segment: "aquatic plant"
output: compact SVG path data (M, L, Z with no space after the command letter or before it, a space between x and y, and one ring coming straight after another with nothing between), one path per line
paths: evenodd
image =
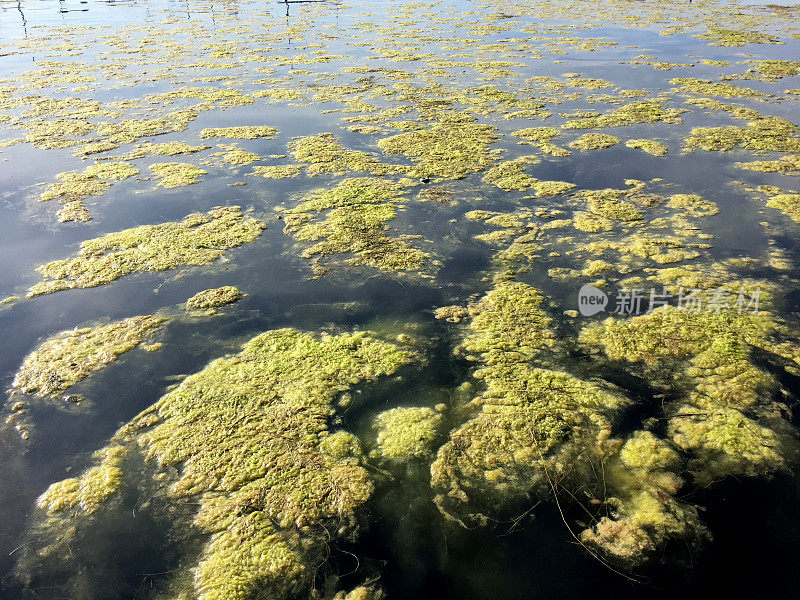
M242 298L244 294L239 289L234 286L223 286L221 287L204 290L194 295L187 300L186 304L187 310L207 310L233 303Z
M570 147L582 150L590 150L608 148L621 142L620 138L608 134L596 133L586 133L569 144Z
M150 169L158 179L158 186L168 188L180 187L193 184L198 183L201 176L207 174L207 171L192 164L186 163L168 162L170 163L156 163L149 166Z
M127 453L142 451L161 477L170 477L173 481L166 493L175 507L198 505L193 525L208 538L192 571L181 575L190 579L196 597L202 600L247 600L255 591L268 592L272 598L288 598L307 590L316 564L324 557L330 539L345 539L356 531L356 513L372 494L372 483L362 465L358 443L350 433L328 431L334 398L354 385L391 374L414 358L411 351L373 338L364 333L319 336L289 329L264 332L248 341L239 354L218 359L191 377L120 429L108 447L97 455L98 464L77 477L53 484L39 499L39 506L52 515L43 526L54 534L71 528L88 526L83 514L109 510L108 501L125 485L135 484L136 471L126 470L119 460ZM48 554L58 551L58 540Z
M148 315L129 318L104 325L68 330L51 337L26 356L13 381L13 387L27 393L37 393L40 397L48 396L57 397L73 385L114 361L122 354L134 348L156 332L167 322L166 318Z
M625 145L630 148L635 149L640 149L654 156L663 156L667 154L668 150L667 146L657 141L644 139L634 139L626 141Z
M373 427L377 433L375 448L371 453L372 457L394 462L403 462L433 456L433 445L438 435L438 428L442 420L442 415L433 409L425 407L404 407L391 409L382 412L375 417Z
M351 171L369 173L375 175L382 175L393 171L392 167L382 164L375 156L365 152L346 149L331 133L323 133L312 136L308 136L292 141L289 145L295 160L306 165L306 173L310 176L325 174L343 175Z
M117 232L82 242L76 257L49 262L36 269L45 279L28 290L29 297L75 288L93 287L109 283L129 274L146 271L160 271L188 265L208 265L221 256L225 250L250 242L257 238L265 227L264 223L252 217L245 217L237 206L215 208L206 213L189 214L183 221L142 226Z

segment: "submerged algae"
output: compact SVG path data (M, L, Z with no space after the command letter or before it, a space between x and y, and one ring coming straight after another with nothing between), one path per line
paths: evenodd
M15 377L13 387L28 393L36 392L40 396L58 397L71 386L114 361L122 354L134 348L161 328L167 322L165 318L148 315L130 318L97 327L76 329L63 332L47 340L26 357Z
M575 140L569 144L570 147L582 150L604 149L620 143L620 138L608 134L596 133L587 133Z
M370 455L384 460L396 462L403 462L432 456L434 443L438 435L438 428L442 420L442 415L433 409L425 407L407 407L390 409L379 414L375 417L373 428L377 431L376 448Z
M158 183L158 187L171 188L180 187L198 183L201 176L207 174L207 171L194 165L186 163L169 162L171 163L156 163L149 166L149 169L159 178Z
M202 310L211 309L233 303L237 301L243 297L243 293L237 288L233 286L223 286L223 287L204 290L189 298L186 303L187 310Z
M640 149L649 154L660 157L665 155L669 152L667 146L657 141L644 139L632 139L626 141L625 145L629 148L636 149Z
M97 465L78 478L53 484L40 499L40 506L56 516L44 526L53 532L82 523L80 513L63 514L63 510L77 505L89 513L104 509L104 501L137 473L119 470L119 453L139 447L164 475L179 470L167 494L179 506L188 501L200 505L193 522L208 538L191 577L195 595L201 600L247 600L256 590L276 598L288 598L308 591L315 565L324 558L330 538L343 539L355 532L355 512L369 499L373 488L355 445L347 443L348 453L330 451L332 436L327 425L336 396L353 385L391 374L414 358L411 352L361 333L317 336L290 329L265 332L246 343L239 355L217 359L121 428Z
M382 139L378 143L379 148L388 154L401 154L407 156L417 164L407 172L411 177L432 177L444 179L461 179L474 172L478 172L491 164L489 145L497 139L496 126L472 123L438 123L427 129L408 132Z
M458 521L471 520L485 522L485 511L494 512L532 492L547 494L553 479L560 479L570 472L579 456L586 456L587 446L600 455L611 432L610 416L627 403L623 398L564 372L532 366L543 359L545 351L554 344L554 335L549 329L550 321L540 309L542 295L533 288L519 282L502 282L471 308L470 331L457 351L480 365L474 375L486 388L465 407L473 415L451 432L449 441L439 449L431 470L436 505L445 515Z
M67 289L93 287L108 283L135 272L168 270L180 266L212 264L225 250L254 241L265 227L264 223L254 218L243 216L239 206L213 208L210 212L190 214L182 221L136 227L82 242L78 254L73 258L54 261L36 268L46 279L29 289L28 296L36 296Z

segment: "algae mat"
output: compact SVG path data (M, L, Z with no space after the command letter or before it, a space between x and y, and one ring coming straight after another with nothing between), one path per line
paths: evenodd
M0 596L26 599L312 599L590 597L793 597L800 555L797 400L800 393L800 25L798 6L719 0L678 3L566 0L267 4L261 1L120 3L25 0L0 7L0 307L2 400L0 411Z

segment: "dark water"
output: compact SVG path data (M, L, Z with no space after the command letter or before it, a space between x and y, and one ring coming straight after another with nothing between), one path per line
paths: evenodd
M68 150L42 150L19 144L0 149L0 296L21 295L38 280L36 266L73 253L81 241L137 225L169 221L222 204L238 204L266 220L269 228L253 243L231 251L212 267L135 275L105 286L44 296L0 308L0 385L8 389L24 356L51 334L99 320L115 320L177 306L200 289L236 284L248 296L214 319L173 321L160 337L166 349L152 354L136 349L70 390L90 399L80 410L49 399L30 402L35 438L27 451L0 445L0 598L63 598L67 592L43 579L24 593L12 570L24 547L35 500L49 484L81 471L120 425L157 400L167 387L264 330L285 327L308 329L397 328L416 320L435 343L416 385L373 395L371 402L345 417L345 424L358 432L378 411L424 398L434 404L439 390L456 387L470 368L451 357L455 333L431 318L431 310L484 292L493 249L471 238L485 229L462 217L468 209L514 210L522 194L508 194L482 182L480 173L451 184L456 204L409 204L391 226L404 233L417 233L432 241L442 265L433 282L344 267L316 281L275 218L274 207L292 204L310 190L335 185L339 176L269 180L245 176L249 170L212 163L201 184L167 191L140 177L118 183L91 206L92 222L58 224L53 203L37 203L38 184L52 183L57 173L86 166ZM625 598L794 597L800 570L800 480L791 472L769 480L728 480L689 499L702 506L715 540L688 565L655 567L629 580L598 564L575 544L554 505L544 503L515 525L508 522L466 532L446 526L426 496L423 472L408 489L384 489L370 505L372 520L357 544L334 549L329 568L351 587L377 571L389 598L486 599L621 597ZM363 4L250 2L22 0L0 2L0 76L9 82L49 60L99 62L107 48L98 38L118 31L128 39L143 35L139 27L193 27L173 35L189 52L153 65L126 67L136 81L124 88L112 76L74 92L75 83L50 94L117 101L175 89L180 85L223 85L190 80L221 74L246 94L262 77L287 77L278 87L305 88L317 82L346 84L361 76L339 70L354 65L406 70L416 85L429 85L418 71L425 61L403 62L371 58L373 47L397 47L404 27L414 32L415 51L451 59L447 41L474 35L460 23L505 25L497 13L509 11L512 30L481 35L480 44L505 43L511 51L527 25L553 29L592 20L587 13L574 18L575 4L543 17L540 3L463 2L414 4L391 34L359 26L366 21L383 27L406 3L381 1ZM769 232L759 225L766 209L732 181L797 189L797 178L734 169L735 162L754 159L747 152L680 154L681 140L691 127L733 124L728 115L695 110L677 127L638 125L624 128L625 139L658 137L671 148L664 159L619 145L599 153L544 159L531 170L538 179L571 181L581 189L622 188L626 179L664 178L670 193L694 193L718 204L721 214L704 220L704 230L716 238L702 260L761 255L772 244L799 259L798 226L785 219ZM779 33L783 45L715 47L686 33L659 37L657 23L629 29L612 18L599 16L596 22L568 34L619 42L591 52L573 48L535 60L487 49L492 58L524 63L510 68L518 75L488 82L517 90L527 78L576 72L656 95L669 89L672 77L718 78L720 74L742 74L751 58L800 59L800 40ZM196 552L198 539L177 539L171 553L158 554L159 519L145 513L136 518L108 522L91 555L106 557L95 569L97 598L156 598L161 574L175 567L178 554ZM240 141L240 147L265 157L284 154L291 138L331 130L348 148L376 152L375 138L340 129L341 117L359 113L322 113L340 104L302 100L303 107L275 101L201 113L185 130L152 140L198 142L200 128L258 124L274 125L281 132L275 140ZM321 50L346 56L324 63L275 66L275 75L258 72L246 61L231 69L191 66L192 53L211 61L203 43L229 42L252 49L270 45L270 56L291 56ZM579 282L548 280L547 269L561 264L555 259L534 264L526 278L552 298L555 315L574 307ZM731 61L729 68L701 64L665 71L622 64L643 53L677 64L704 59ZM741 103L798 122L797 95L779 101ZM619 4L620 15L635 3L639 14L658 13L664 27L678 21L683 11L644 2ZM559 121L481 116L505 133L528 126L558 126ZM585 100L600 89L546 108L553 113L614 108ZM458 89L483 85L480 72L454 69L441 83ZM783 275L787 318L799 312L795 268ZM740 84L774 94L800 86L800 76L772 82L745 81ZM507 136L497 143L510 159L530 152ZM690 21L727 4L695 2L687 14ZM535 199L535 206L570 210L569 200L562 197ZM166 66L170 79L136 75ZM196 163L209 157L215 148L177 160ZM0 140L21 135L0 122ZM669 106L683 107L684 95L672 93ZM392 107L392 98L366 99L382 107ZM156 157L136 161L143 174ZM286 160L265 158L255 165L285 164ZM773 9L747 8L758 19ZM198 103L179 99L170 111ZM790 25L798 13L775 17ZM432 21L441 14L455 23ZM606 131L622 137L622 127Z

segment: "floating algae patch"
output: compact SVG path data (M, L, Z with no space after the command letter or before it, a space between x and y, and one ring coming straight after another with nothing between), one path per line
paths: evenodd
M328 268L320 263L324 257L353 254L344 263L352 265L365 265L385 271L420 271L429 261L430 255L412 245L409 241L420 237L408 235L393 236L389 234L387 223L396 217L397 209L395 201L405 186L393 181L374 177L345 178L335 188L312 192L295 208L285 211L285 232L301 242L316 242L302 251L301 256L305 258L316 258L313 267L317 275L325 274ZM319 218L324 211L324 220Z
M134 348L160 329L166 322L165 318L147 315L129 318L106 325L69 330L51 337L27 356L15 376L13 387L27 393L35 393L41 397L48 396L57 397L70 387L114 361L122 354Z
M227 151L221 154L222 160L226 163L234 165L248 165L254 162L256 162L262 159L262 157L256 153L248 152L240 148L235 147L223 146Z
M704 80L692 78L676 78L669 81L683 91L705 96L706 95L717 96L727 98L743 98L760 100L760 99L772 97L771 95L748 88L738 87L726 82L717 82L713 83L709 80Z
M306 171L308 175L313 176L324 174L344 175L349 172L364 172L376 175L381 175L392 171L392 167L383 164L373 155L366 152L347 149L329 132L297 139L290 143L290 149L295 160L306 165Z
M645 214L643 210L624 198L628 198L632 197L632 190L604 189L606 190L583 190L577 196L588 200L590 210L593 214L610 219L625 221L641 221Z
M223 287L204 290L189 298L186 303L187 310L212 310L218 307L230 304L235 302L242 298L244 294L239 289L234 286L223 286Z
M691 135L685 141L685 150L690 152L698 148L708 151L727 151L738 147L759 152L771 151L780 152L800 152L800 138L796 134L798 130L797 125L783 118L763 115L753 110L733 106L709 99L699 99L693 104L713 110L721 110L731 113L734 117L748 120L747 126L700 127L691 129Z
M712 40L711 46L717 46L740 47L750 43L757 44L776 44L780 43L777 37L764 33L752 31L726 29L722 28L710 27L707 33L692 36L701 39L708 40Z
M262 221L243 215L239 206L213 208L207 213L196 213L189 215L182 221L136 227L82 242L78 254L72 258L57 260L38 267L37 271L44 276L44 280L30 288L27 296L36 296L68 289L100 286L136 272L166 270L181 266L212 264L226 250L252 241L258 237L266 226Z
M633 139L631 140L627 140L625 144L628 148L636 149L640 149L649 154L660 157L665 156L668 152L668 147L658 141L643 139Z
M158 179L157 186L167 188L173 188L186 186L198 183L201 176L209 173L205 170L189 163L168 162L170 163L156 163L149 166L149 168Z
M472 123L438 123L427 129L412 131L381 139L378 143L379 148L388 154L401 154L411 159L416 165L407 172L411 177L427 177L443 179L461 179L472 173L481 171L492 163L489 147L497 138L496 126Z
M784 60L770 59L758 61L755 67L758 72L767 77L775 79L779 79L783 77L800 75L800 61L792 61Z
M78 477L53 484L38 500L44 514L36 531L47 548L30 554L17 570L25 577L72 561L71 543L83 536L96 536L92 523L116 510L111 500L126 486L150 489L140 481L143 472L120 463L121 454L142 452L154 482L170 483L156 486L157 501L194 513L193 525L172 519L169 527L188 531L161 532L163 536L193 534L207 537L199 554L185 557L196 565L169 572L170 583L198 600L246 600L260 594L275 598L292 598L309 595L317 567L326 559L329 544L349 540L357 534L358 514L372 493L373 486L362 463L358 440L349 433L329 430L333 401L350 387L392 374L415 358L413 352L362 333L318 336L290 329L263 332L245 344L241 353L215 360L122 427L97 458L98 463ZM72 570L64 575L66 587L81 579Z
M587 129L622 126L638 124L652 124L660 122L673 124L681 123L680 115L688 111L684 109L665 108L659 101L639 101L621 107L603 115L577 118L569 120L561 127L566 130L581 129Z
M546 352L555 342L549 320L541 310L542 296L537 290L523 283L503 281L469 309L471 319L467 336L457 351L479 365L474 375L484 390L463 408L470 418L450 432L449 441L440 447L431 468L431 484L436 494L435 501L443 514L460 522L482 523L529 494L548 495L550 478L559 480L567 476L581 459L589 455L602 456L610 433L613 414L628 403L624 398L565 372L544 368Z
M369 456L391 462L405 462L417 459L430 458L433 454L434 444L438 436L438 429L442 420L442 414L433 409L425 407L405 407L391 409L380 413L374 418L373 427L377 433L375 448Z
M148 143L139 145L125 156L126 159L137 159L152 155L168 156L187 155L211 148L210 146L204 145L193 146L184 142L162 142L160 143Z
M796 222L800 223L800 193L779 193L770 196L767 202L768 207L780 210Z
M700 217L718 214L719 210L716 204L712 202L704 200L699 195L683 194L676 194L670 196L666 206L670 208L685 210L691 217Z
M492 184L505 191L517 190L522 191L529 189L538 181L525 173L525 169L526 165L539 163L539 158L526 156L517 159L501 162L490 168L483 177L484 182Z
M295 177L301 173L303 169L303 165L293 165L281 165L259 166L254 167L252 174L263 177L266 179L285 179Z
M57 178L62 181L51 185L39 196L39 201L44 202L56 199L62 202L64 206L59 212L59 218L60 222L75 221L88 222L91 218L83 201L87 198L103 194L113 185L109 182L123 180L138 174L139 170L130 163L109 161L95 164L88 167L82 172L72 171L58 174Z
M641 369L653 386L671 390L671 401L664 405L670 438L674 444L690 457L689 468L696 481L705 483L730 475L768 475L785 467L786 454L792 447L792 435L786 412L787 408L775 399L780 384L771 373L755 365L751 357L754 349L761 349L776 364L782 363L773 340L780 331L771 314L738 304L744 297L724 287L729 292L718 298L713 290L695 295L711 305L699 312L669 306L629 319L610 318L582 329L580 343L593 351L599 351L613 361L623 361L629 369Z
M206 128L201 131L200 137L204 139L219 137L234 139L245 139L250 140L259 138L272 139L276 138L278 133L277 129L267 126L240 126L236 127L212 128Z
M789 175L800 175L800 155L786 155L776 160L768 161L754 161L743 163L737 163L737 167L747 170L769 173L779 173Z
M609 148L621 142L620 138L608 134L596 133L588 133L583 135L569 144L570 147L582 150L591 150Z
M609 560L627 570L640 566L664 550L665 545L672 540L679 540L682 551L690 556L712 537L700 518L698 507L674 497L685 483L677 474L684 461L668 442L657 437L652 432L639 430L629 437L619 452L604 468L607 473L610 497L605 500L607 516L603 516L591 527L581 532L580 539L587 547L598 550Z

